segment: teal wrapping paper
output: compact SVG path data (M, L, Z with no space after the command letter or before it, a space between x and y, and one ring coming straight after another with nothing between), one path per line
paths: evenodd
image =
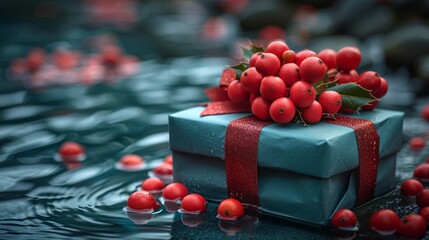
M261 209L264 213L288 219L313 225L323 225L328 223L330 217L337 208L352 208L356 199L359 159L355 134L351 128L321 122L307 127L296 124L289 124L285 125L273 124L263 128L259 139L258 150L258 187ZM231 114L200 117L203 107L196 107L170 115L170 146L173 151L174 163L174 180L185 183L192 192L200 193L209 199L215 201L220 201L227 197L224 157L224 141L227 124L231 121L250 114ZM395 176L396 154L402 146L402 128L403 114L395 111L377 109L370 112L364 112L351 116L372 121L377 129L380 139L380 155L375 196L386 193L395 186Z

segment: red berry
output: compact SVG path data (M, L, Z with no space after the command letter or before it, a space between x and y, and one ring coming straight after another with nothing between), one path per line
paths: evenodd
M202 213L206 211L207 207L207 201L199 194L190 194L186 196L185 196L182 201L181 204L181 208L187 212L188 213Z
M220 216L220 217L233 219L237 219L243 216L244 214L244 209L242 204L237 200L232 198L228 198L228 199L223 200L218 207L217 211Z
M422 137L414 137L409 140L408 144L411 149L423 149L425 146L426 142L424 138Z
M422 118L427 121L429 121L429 104L427 105L425 105L422 110L421 113Z
M134 154L127 154L129 155L124 155L120 160L121 165L127 167L132 167L140 165L145 161L139 156Z
M172 175L173 173L173 168L172 164L164 163L163 163L158 166L154 168L153 172L158 175Z
M421 208L428 207L429 205L429 189L423 189L423 190L419 192L416 196L416 201L417 205Z
M380 88L381 84L381 80L379 74L373 71L365 71L367 72L363 72L359 77L359 79L356 83L363 87L364 88L373 92L375 92Z
M173 157L170 153L170 155L167 155L164 159L164 163L171 164L173 164Z
M276 55L269 53L263 53L256 61L255 66L258 72L265 76L272 76L276 75L279 69L281 64L279 59Z
M267 42L278 39L284 39L286 38L286 34L283 28L273 25L269 25L264 27L258 32L259 39L260 38L262 41ZM232 5L237 5L236 0L229 0L234 4ZM249 0L241 0L246 2Z
M418 214L424 218L427 223L429 223L429 207L424 207L420 209L418 213Z
M333 227L340 228L350 228L356 226L357 222L357 218L353 211L352 211L348 209L340 209L335 212L330 221L330 225Z
M289 49L288 45L284 42L280 40L279 40L271 42L267 47L266 50L267 53L271 53L277 56L280 62L282 62L283 58L282 57L283 53L287 50L289 50Z
M372 110L377 107L377 106L379 102L380 101L374 101L367 103L368 104L362 106L361 108L364 110L370 111L371 110Z
M122 55L122 51L118 46L112 45L104 45L101 50L102 60L104 64L111 66L116 66L120 62Z
M164 199L169 200L177 200L182 199L187 195L189 194L188 190L186 186L180 183L172 183L168 185L167 185L164 190L162 196L163 194Z
M381 98L382 97L387 93L388 89L388 84L386 80L384 78L380 77L381 83L380 88L376 91L372 92L372 95L377 98Z
M425 181L429 180L429 163L425 163L427 162L420 164L414 169L413 176L414 177L419 179Z
M279 76L285 83L287 87L291 87L293 84L301 79L299 72L299 67L294 63L287 63L282 66L279 71Z
M303 81L298 81L291 86L290 91L290 99L292 100L296 107L300 108L304 108L310 106L313 102L314 101L316 96L316 92L314 88L310 83Z
M296 58L295 62L299 67L303 60L304 60L309 57L313 56L317 56L318 55L314 52L310 50L306 49L301 51L300 51L296 53Z
M142 182L141 187L144 191L159 191L163 189L164 188L164 184L161 179L155 177L151 177L146 179Z
M295 107L293 103L289 98L283 97L279 98L272 103L269 109L270 115L271 117L275 122L285 124L290 122L293 118L295 114Z
M258 94L263 76L253 67L249 67L251 68L246 69L241 76L240 81L241 84L243 88L247 91L251 93Z
M256 61L262 54L262 52L256 52L258 53L254 53L251 57L249 61L250 68L251 67L255 67Z
M398 231L397 231L400 236L407 238L419 238L419 239L425 236L426 232L426 220L421 216L417 214L409 214L402 218L401 224L399 226Z
M340 94L338 92L334 91L323 91L319 96L318 102L321 104L324 113L332 114L336 113L340 110L342 103L342 98Z
M74 67L78 64L79 60L79 53L71 51L67 49L58 49L53 53L53 57L54 61L58 68L63 69L70 69Z
M401 185L400 190L401 195L409 197L414 197L420 192L424 189L424 187L420 181L413 179L407 179L409 180L405 180Z
M27 67L30 72L34 72L40 69L40 68L43 64L45 60L46 55L45 50L44 50L40 48L35 48L29 52L26 59Z
M356 82L359 80L359 76L356 70L352 70L349 72L338 72L335 77L335 79L337 79L338 84L343 84L352 82Z
M336 62L337 68L346 72L348 72L353 69L354 69L359 66L361 59L361 53L359 49L355 47L344 47L337 52Z
M352 114L356 112L356 110L355 109L351 109L342 107L341 109L340 109L342 113L348 114Z
M66 143L62 144L59 150L59 154L63 157L67 157L76 156L83 154L85 151L83 147L79 144L75 142L64 142Z
M286 86L284 82L281 78L273 76L267 76L262 79L260 89L260 94L265 98L272 101L284 96L285 96L286 90Z
M257 94L250 93L249 99L249 103L252 104L255 99L261 95Z
M327 69L325 64L324 63L320 58L316 57L309 57L302 61L302 62L300 66L300 73L301 79L310 83L314 83L319 81L323 79L325 77Z
M335 69L337 68L336 63L336 58L337 54L334 50L330 49L325 49L321 51L320 51L317 56L326 64L328 70L331 69Z
M241 103L247 101L249 97L249 92L248 92L244 89L242 85L238 80L234 80L229 84L227 92L228 93L228 97L232 102L237 103Z
M130 195L127 202L127 206L132 209L137 210L151 210L155 209L159 207L159 205L155 200L155 199L149 192L143 191L136 191Z
M390 235L396 232L401 222L400 219L397 214L393 211L389 209L384 209L376 212L371 216L369 223L370 228L376 232L382 235Z
M251 108L253 115L254 115L260 119L263 120L270 120L269 107L270 109L271 102L265 99L261 96L258 96L252 103Z
M282 55L283 64L284 63L295 63L296 57L296 53L292 50L286 50Z
M322 107L318 101L313 101L313 103L308 107L300 109L301 113L302 120L306 123L309 124L313 124L319 122L321 122L320 121L322 117Z

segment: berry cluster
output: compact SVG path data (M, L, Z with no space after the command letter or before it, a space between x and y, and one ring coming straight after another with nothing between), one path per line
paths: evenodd
M388 86L386 80L380 77L377 73L370 71L364 72L359 76L355 69L360 64L361 56L359 49L352 47L345 47L336 52L330 49L326 49L317 54L310 50L303 50L296 53L283 41L278 40L270 43L265 50L251 45L251 49L244 49L245 55L250 52L248 61L245 56L244 63L231 67L238 73L229 83L226 89L229 100L236 104L250 103L252 113L262 120L272 120L278 123L286 124L295 119L311 124L319 122L323 115L334 115L341 109L350 113L360 109L371 110L377 105L378 99L386 94ZM359 88L358 95L354 96L345 92L349 89L343 86L339 88L336 86L348 84L353 88ZM353 96L365 100L356 105ZM341 97L343 93L348 96L346 100ZM226 82L221 78L221 87Z

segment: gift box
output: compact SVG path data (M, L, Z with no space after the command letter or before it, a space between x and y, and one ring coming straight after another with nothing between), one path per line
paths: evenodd
M373 198L389 192L395 185L396 155L402 145L402 133L403 113L395 111L377 109L321 122L313 125L305 126L298 124L283 125L254 119L250 113L241 113L201 116L204 107L194 107L169 116L170 147L173 153L174 163L174 181L185 183L191 192L199 193L209 200L219 202L228 197L233 197L245 202L258 205L263 213L311 225L325 225L336 210L342 208L352 208Z

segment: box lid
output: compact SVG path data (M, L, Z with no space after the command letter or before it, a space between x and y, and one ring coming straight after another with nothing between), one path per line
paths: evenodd
M258 166L263 167L280 169L323 178L328 178L335 175L359 167L359 158L356 137L353 129L337 125L320 122L306 127L295 123L283 125L275 123L263 128L260 135L258 147ZM228 123L236 119L250 115L248 113L218 115L199 117L205 107L196 107L172 114L169 118L170 146L172 150L202 155L224 159L224 144L226 130ZM349 116L372 121L376 127L380 137L380 158L393 154L400 150L402 143L402 134L403 112L376 109L372 111L367 111ZM243 135L242 141L246 141L247 136Z

